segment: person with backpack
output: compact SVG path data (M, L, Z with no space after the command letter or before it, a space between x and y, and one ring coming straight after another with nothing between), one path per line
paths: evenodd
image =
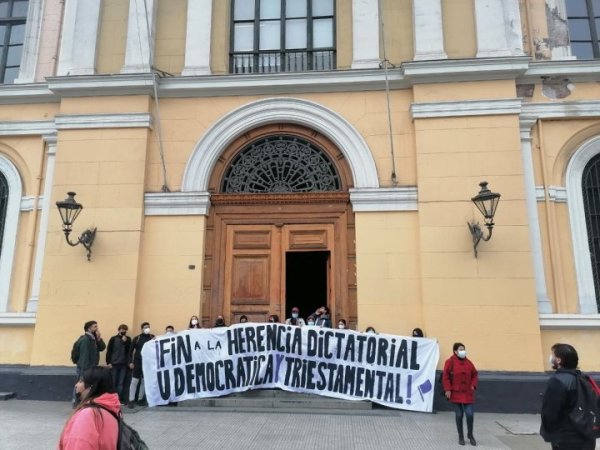
M127 335L128 327L125 323L118 326L118 333L109 340L106 353L106 362L112 373L114 386L122 404L126 402L126 381L128 381L128 376L129 368L128 364L129 352L131 344L131 338Z
M570 344L557 343L552 346L549 361L551 366L555 371L547 384L543 399L541 413L541 423L540 434L545 441L551 443L551 449L570 450L594 450L596 437L584 435L578 427L576 415L579 408L586 415L593 419L593 415L587 414L586 409L596 409L596 415L598 410L598 400L595 393L587 391L591 395L592 403L587 406L584 402L586 394L586 385L590 384L588 380L577 368L579 361L577 351Z
M109 413L120 414L120 405L118 396L114 391L111 373L108 368L96 366L85 369L75 385L75 390L80 400L76 408L65 425L60 438L58 446L59 450L77 450L81 449L96 450L113 450L117 448L119 432L119 422Z
M84 323L84 334L79 337L74 344L71 353L71 361L76 364L77 376L78 380L85 370L98 365L100 358L100 352L104 351L106 347L99 330L97 322L92 320ZM76 406L77 402L75 389L73 392L73 405Z
M466 415L467 429L467 437L472 446L476 446L477 444L473 434L474 414L473 409L474 395L478 382L478 372L473 363L467 358L465 344L458 342L453 344L453 355L445 362L442 377L443 388L445 396L454 405L456 425L458 433L458 441L459 445L465 445L463 430L463 416Z
M132 376L129 391L129 397L128 408L135 408L136 392L139 385L139 394L137 397L138 405L145 406L145 398L144 383L139 381L143 380L142 349L146 343L155 338L153 334L150 333L150 324L144 321L141 325L142 332L133 338L129 353L129 366L132 371Z

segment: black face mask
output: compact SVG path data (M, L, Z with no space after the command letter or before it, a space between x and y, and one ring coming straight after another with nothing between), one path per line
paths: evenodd
M119 334L122 336L126 336L127 332L125 331L121 331Z
M224 320L220 319L216 321L217 325L222 325L224 324Z

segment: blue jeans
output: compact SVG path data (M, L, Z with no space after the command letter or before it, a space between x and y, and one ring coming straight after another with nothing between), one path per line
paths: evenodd
M466 415L467 427L468 435L469 437L473 436L473 424L474 416L473 405L471 404L453 403L455 414L456 424L459 437L462 438L464 437L463 430L463 416Z
M126 398L125 385L125 381L127 377L128 370L129 370L126 364L121 364L117 365L112 365L111 371L113 382L115 389L119 396L120 401L125 404Z

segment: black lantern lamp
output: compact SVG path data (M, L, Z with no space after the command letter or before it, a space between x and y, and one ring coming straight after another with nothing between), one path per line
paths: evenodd
M76 246L81 244L86 248L88 261L91 261L91 249L96 233L96 228L86 230L81 234L76 242L71 242L69 236L72 230L72 225L80 213L83 208L83 205L77 202L74 198L76 194L75 192L68 192L68 197L62 201L56 202L63 224L63 230L67 243L71 246Z
M485 181L483 181L479 184L481 188L479 193L471 199L481 213L484 217L484 223L488 230L488 234L485 238L478 222L471 221L468 225L473 241L473 245L475 257L477 257L477 247L480 241L489 241L492 235L492 231L494 224L493 220L501 195L490 191L487 186L489 184Z

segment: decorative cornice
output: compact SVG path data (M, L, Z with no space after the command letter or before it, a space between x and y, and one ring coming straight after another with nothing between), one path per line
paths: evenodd
M502 57L500 58L479 58L424 61L415 61L402 63L402 73L411 84L436 83L509 79L514 79L525 73L528 68L530 57Z
M384 89L385 83L385 75L381 69L367 69L363 70L340 70L324 72L303 72L267 74L171 77L161 79L159 86L159 97L197 97L270 94L289 94L319 92L342 92L380 90ZM409 86L399 69L389 70L388 76L390 87L394 89L408 88Z
M0 312L0 326L4 325L11 326L31 325L35 325L36 321L36 313L29 313L25 312L21 313Z
M40 135L55 133L56 130L54 121L24 121L20 122L0 122L0 136L17 136Z
M65 115L57 115L55 119L57 130L80 129L117 128L152 128L152 115L149 113L123 113L119 114L87 114Z
M416 187L398 187L396 188L374 188L350 189L350 198L354 212L401 211L416 211L418 208L418 196Z
M110 95L138 95L142 94L153 95L153 82L155 75L151 73L139 73L134 74L81 75L69 76L48 77L47 80L49 90L62 97L80 97Z
M597 60L552 60L548 61L531 61L528 68L524 74L518 78L518 82L528 82L545 77L560 77L567 78L571 81L578 82L594 82L600 80L600 66Z
M413 119L448 117L495 115L520 114L521 108L521 100L516 98L514 99L469 100L465 101L431 102L432 103L413 103L410 107L410 111Z
M349 196L347 192L311 192L309 193L271 193L253 194L249 193L233 194L214 194L210 197L213 205L244 205L248 206L264 204L312 204L335 203L349 203Z
M595 118L600 117L600 100L582 100L578 101L568 101L540 103L523 103L521 115L523 119L546 119L574 117L587 118Z
M46 83L32 83L30 84L6 84L0 85L0 104L16 104L39 103L55 103L60 101L60 97L51 91Z
M21 198L20 211L33 211L35 206L36 197L34 196L25 196ZM37 209L41 210L43 205L44 199L43 195L38 198Z
M585 315L575 314L539 314L540 326L543 329L581 329L600 328L600 314L589 314Z
M194 215L208 215L208 211L210 206L210 194L207 192L170 192L166 193L146 193L144 196L144 208L146 216L171 216Z
M557 203L567 203L567 191L565 187L553 186L549 186L548 189L548 195L550 200Z
M537 202L541 202L545 201L545 190L544 186L536 186L535 188L536 196L536 200Z

